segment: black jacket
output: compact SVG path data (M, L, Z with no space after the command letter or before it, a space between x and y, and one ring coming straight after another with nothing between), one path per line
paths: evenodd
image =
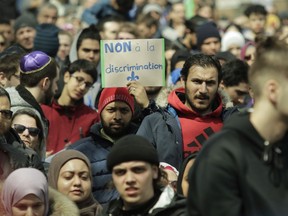
M167 187L162 191L156 192L153 198L143 205L138 207L138 208L133 210L127 211L122 210L123 202L120 198L109 203L108 209L107 209L106 213L103 213L103 216L184 216L186 207L186 199L182 196L174 193L173 189L171 187Z
M249 119L249 112L234 114L226 123L221 131L213 135L206 143L197 158L189 174L188 216L241 216L282 216L288 214L288 210L287 151L287 139L285 138L278 142L272 145L264 146L265 141L254 128ZM267 127L273 127L273 125L267 125Z

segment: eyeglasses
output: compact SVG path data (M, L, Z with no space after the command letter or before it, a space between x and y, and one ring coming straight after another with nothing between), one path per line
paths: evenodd
M38 135L39 135L40 131L40 129L33 127L27 127L23 125L19 124L14 124L14 128L17 133L22 134L27 128L29 133L29 134L34 137Z
M85 84L85 88L88 89L93 87L93 83L89 82L86 82L84 78L79 76L70 76L74 78L75 78L78 83L79 86L83 86L81 85Z
M0 110L1 115L5 118L7 119L11 119L12 117L13 112L10 110Z

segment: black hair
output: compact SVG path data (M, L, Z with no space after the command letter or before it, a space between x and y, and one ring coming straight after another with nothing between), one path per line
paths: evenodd
M34 87L38 85L38 84L43 78L48 77L51 82L56 76L57 74L57 64L54 58L51 58L51 60L49 64L37 72L32 73L28 74L24 73L20 73L20 84L28 87Z
M250 15L254 13L254 14L258 14L266 16L267 15L267 11L263 5L258 4L255 4L248 6L244 12L245 16L249 17Z
M187 80L190 68L194 66L198 66L206 68L207 67L213 67L217 69L218 75L218 80L219 84L222 78L221 66L219 61L215 56L211 56L200 53L198 54L194 54L192 55L186 60L184 65L181 71L181 75L185 81L186 80Z
M77 52L78 50L81 45L83 40L88 39L96 40L100 42L101 38L99 32L99 31L96 27L95 25L91 25L88 27L83 29L79 36L78 40L77 41L76 48Z
M223 84L227 87L235 86L242 82L247 83L248 83L248 75L249 65L245 62L239 59L234 59L236 60L229 61L222 66L222 78Z
M90 75L93 79L94 83L97 79L97 70L94 63L91 62L87 60L82 59L78 59L70 64L68 70L69 73L72 74L78 71L80 72L81 71L85 73Z

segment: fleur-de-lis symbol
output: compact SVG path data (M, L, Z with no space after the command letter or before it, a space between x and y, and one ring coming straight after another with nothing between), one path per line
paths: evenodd
M131 73L131 76L128 76L127 79L128 81L132 81L139 80L139 76L135 75L135 73L133 70Z

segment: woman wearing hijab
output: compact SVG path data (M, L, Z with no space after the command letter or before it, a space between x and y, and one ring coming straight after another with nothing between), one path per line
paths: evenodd
M4 183L2 191L2 199L6 215L11 216L25 215L30 213L30 215L45 216L48 214L49 205L48 194L48 186L46 178L43 173L36 169L32 168L21 168L12 172L7 178Z
M48 174L48 179L49 185L68 197L71 200L75 202L78 207L80 211L80 216L95 216L100 215L102 208L100 204L93 198L92 191L92 181L91 166L89 160L85 155L78 151L74 150L66 150L61 152L60 152L54 156L50 164Z

